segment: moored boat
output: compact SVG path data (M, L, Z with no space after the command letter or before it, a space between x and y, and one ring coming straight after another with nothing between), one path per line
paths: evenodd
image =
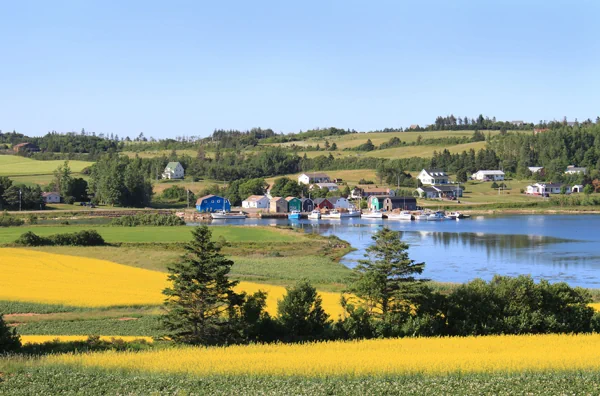
M383 214L381 211L377 210L371 210L373 211L366 212L361 214L361 218L372 219L381 219L383 218Z
M318 210L313 210L312 212L308 214L308 218L313 220L316 219L316 220L321 219L321 212Z
M288 215L288 219L292 219L297 220L301 218L301 212L297 210L292 210Z
M427 221L440 221L445 219L445 215L444 212L440 211L436 211L438 212L432 213L427 217Z
M415 220L427 220L429 213L428 212L420 211L414 215Z
M236 212L228 212L224 210L223 210L211 213L211 218L214 219L222 220L233 219L245 219L246 215L242 212L234 213Z
M413 220L413 216L411 212L409 211L402 211L399 213L391 213L387 214L387 218L391 220L409 220L407 221Z

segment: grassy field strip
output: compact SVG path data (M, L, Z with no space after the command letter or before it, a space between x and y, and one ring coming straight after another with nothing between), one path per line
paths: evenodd
M600 334L588 335L542 335L428 338L412 338L302 344L256 345L213 348L199 348L191 347L129 353L109 352L78 355L55 355L42 358L45 364L61 364L83 367L150 372L185 373L201 376L220 375L285 376L318 377L341 376L383 376L413 374L437 375L455 373L538 372L552 370L600 370Z
M0 228L0 244L12 243L21 235L26 232L31 231L40 236L46 236L59 233L71 233L91 229L97 230L108 243L144 243L161 242L166 243L190 241L192 236L191 232L193 228L184 226L174 227L149 226L131 227L101 227L90 225L52 226L44 226L10 227ZM289 230L277 229L273 227L211 227L215 239L223 237L229 242L292 242L304 240L299 233Z
M66 342L79 341L83 341L87 340L88 336L86 335L21 335L21 340L23 344L39 344L52 341ZM143 340L147 342L151 343L155 340L151 337L139 336L121 336L118 335L114 336L100 336L100 340L109 341L112 339L116 339L124 341L129 342L136 340Z
M411 143L416 142L419 136L425 139L432 139L456 137L471 137L474 131L430 131L424 132L409 131L405 132L387 132L365 133L360 133L335 136L330 136L323 138L312 138L301 141L272 144L273 145L290 146L295 145L301 147L310 145L315 146L319 144L321 148L324 148L326 139L331 143L335 142L339 149L352 148L365 143L369 138L376 147L385 142L388 142L391 138L396 137L404 142ZM492 136L497 135L500 131L489 131ZM487 136L488 131L484 132Z
M9 155L0 155L0 176L4 176L51 175L56 168L65 162L62 160L40 161L24 157ZM86 167L93 165L93 162L83 161L76 161L69 161L69 165L73 173L79 173Z
M3 247L0 251L0 273L6 274L0 278L0 300L38 303L85 307L133 306L140 305L158 305L165 301L161 291L169 285L164 273L117 264L109 261L47 253L30 250ZM285 293L285 287L247 282L240 282L237 288L238 292L244 291L250 293L262 290L268 292L267 311L272 314L276 313L277 302ZM340 297L339 293L321 292L324 308L332 317L336 318L343 312L339 302Z

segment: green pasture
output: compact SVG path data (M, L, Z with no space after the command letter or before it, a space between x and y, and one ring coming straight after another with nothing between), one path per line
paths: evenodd
M466 373L457 373L445 375L407 375L356 377L339 376L335 377L268 376L261 375L249 376L229 376L217 375L202 377L172 374L133 372L122 370L109 370L98 367L92 368L52 365L38 359L21 357L0 357L0 372L3 372L0 393L18 396L62 394L99 394L160 395L164 394L247 395L267 394L272 395L427 395L453 395L460 396L485 395L594 395L600 388L600 373L596 371L551 371L512 373L507 372L474 374Z
M70 233L83 230L96 229L107 243L163 243L186 242L192 239L192 227L184 226L163 227L159 226L121 227L83 225L63 226L43 226L12 227L0 228L0 244L12 243L23 233L31 231L40 236L47 236L60 233ZM237 227L219 226L212 227L213 237L217 239L224 238L230 243L243 242L283 242L292 243L302 240L302 235L292 231L263 227Z
M0 176L7 176L11 177L20 176L36 176L51 175L56 168L64 164L63 160L42 161L34 160L29 158L13 155L0 155ZM82 161L69 161L69 165L73 173L79 173L86 167L91 166L94 162ZM34 178L29 181L34 182L35 178Z

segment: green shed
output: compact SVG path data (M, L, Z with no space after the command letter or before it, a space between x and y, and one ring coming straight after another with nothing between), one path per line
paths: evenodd
M299 198L293 197L289 197L285 198L288 203L288 208L289 212L294 211L292 210L302 211L302 202Z
M384 201L387 196L371 196L369 199L368 203L370 210L383 210L384 208Z

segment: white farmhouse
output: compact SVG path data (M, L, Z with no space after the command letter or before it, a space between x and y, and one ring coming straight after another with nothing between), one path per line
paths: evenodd
M42 195L43 198L45 203L60 203L60 198L61 200L60 194L57 192L46 192L42 193Z
M503 181L505 177L505 173L503 171L499 170L480 170L472 175L472 179L476 180L485 181Z
M537 183L532 185L527 186L526 194L533 195L549 196L551 194L560 194L563 187L565 187L565 193L569 195L572 191L570 186L565 186L561 183Z
M180 163L178 162L169 162L165 168L164 173L163 171L162 178L165 179L183 179L184 177L184 169Z
M327 174L323 173L302 173L298 178L298 183L307 185L315 183L329 183L331 180L329 176Z
M449 182L447 173L445 171L438 169L423 169L419 174L417 178L423 185L427 185L446 184Z
M270 200L267 196L255 195L250 195L246 200L242 201L242 208L264 209L268 209L270 205Z

